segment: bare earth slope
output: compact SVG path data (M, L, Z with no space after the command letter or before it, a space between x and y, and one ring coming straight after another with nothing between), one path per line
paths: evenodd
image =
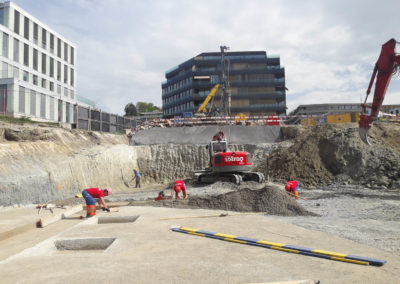
M282 147L271 154L269 165L269 175L273 180L282 182L293 179L300 180L303 185L310 186L340 182L361 184L373 188L400 188L400 124L377 124L370 130L372 146L365 145L359 138L357 125L325 125L310 128L295 138L289 147ZM260 168L267 170L266 162Z

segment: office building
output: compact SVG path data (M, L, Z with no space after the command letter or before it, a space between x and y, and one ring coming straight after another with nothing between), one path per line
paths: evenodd
M77 102L76 89L76 48L74 44L10 1L0 3L0 65L1 69L0 76L0 110L2 114L7 114L16 117L28 117L34 120L74 123L74 106Z
M242 51L240 52L226 52L225 57L227 61L227 74L230 87L231 100L230 111L232 116L242 113L248 116L282 115L286 114L286 102L285 71L281 65L279 56L267 56L266 51ZM216 84L221 83L221 52L210 52L200 54L167 71L165 75L167 80L162 83L162 101L163 117L168 118L176 116L182 116L187 113L195 113L207 97L211 90ZM221 92L216 92L214 107L218 108L220 104Z

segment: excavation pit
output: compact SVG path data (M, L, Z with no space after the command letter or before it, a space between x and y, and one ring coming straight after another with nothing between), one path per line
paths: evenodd
M87 238L85 239L67 239L59 240L55 241L55 245L57 249L58 250L62 251L69 250L75 251L84 250L104 250L108 248L115 240L117 238Z
M107 217L99 217L98 220L98 224L102 224L119 223L132 223L136 221L140 216L141 215L136 215L138 216L125 216Z

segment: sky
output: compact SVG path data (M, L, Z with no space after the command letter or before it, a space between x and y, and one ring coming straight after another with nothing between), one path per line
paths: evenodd
M142 101L162 107L161 87L166 71L203 52L218 52L221 45L229 46L231 51L266 51L267 55L278 55L285 70L288 112L303 104L334 103L359 103L364 101L366 90L382 45L393 37L400 42L400 0L374 0L224 0L57 0L14 0L13 2L77 46L77 93L95 102L97 107L104 111L123 115L126 104ZM383 104L400 104L400 76L393 76ZM396 49L400 53L400 43Z

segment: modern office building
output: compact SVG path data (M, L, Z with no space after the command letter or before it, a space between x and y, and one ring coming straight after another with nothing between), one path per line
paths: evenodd
M17 117L27 117L38 120L70 123L74 123L74 106L77 102L76 89L76 49L75 45L31 15L10 1L0 2L0 65L1 69L0 76L0 112Z
M285 76L284 68L280 64L280 58L277 56L267 56L266 51L243 51L241 52L226 52L225 57L228 62L228 80L230 85L231 101L230 111L232 116L242 113L248 116L263 116L272 114L277 115L286 114L286 99ZM212 52L210 53L202 53L186 61L166 72L165 76L167 80L162 83L162 101L163 117L168 118L176 116L181 116L185 113L195 113L199 107L204 101L214 86L221 81L221 52ZM215 96L216 106L219 107L220 91Z

